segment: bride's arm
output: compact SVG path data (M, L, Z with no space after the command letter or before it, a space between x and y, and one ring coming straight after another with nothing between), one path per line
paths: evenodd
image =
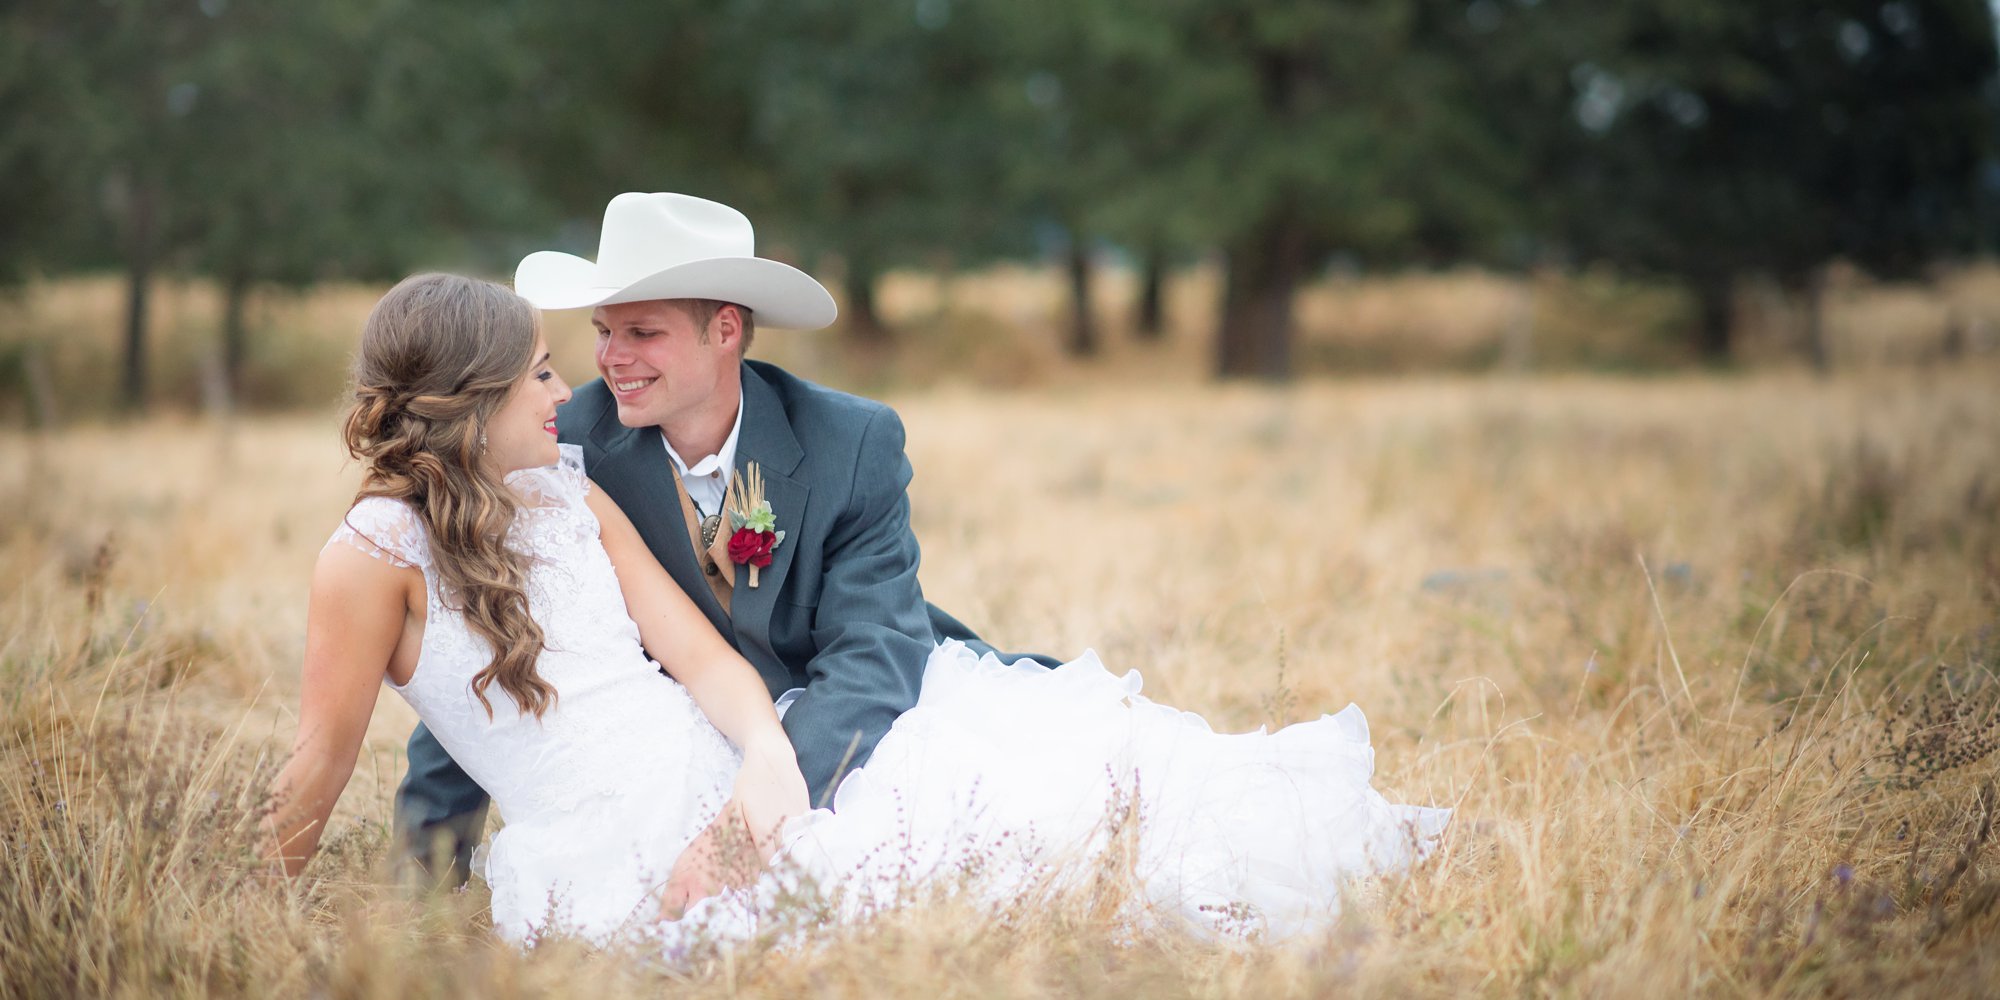
M298 733L290 758L271 786L273 811L264 821L267 857L280 860L287 875L298 875L316 849L327 820L354 767L384 674L404 628L410 583L417 570L396 567L347 545L333 544L322 550L315 567L310 592Z
M689 692L705 715L745 755L734 792L734 801L766 856L772 847L768 840L785 818L805 812L809 803L793 747L780 724L768 690L757 671L726 642L656 560L630 521L602 489L592 488L587 501L600 523L602 542L616 570L629 613L639 628L643 644Z

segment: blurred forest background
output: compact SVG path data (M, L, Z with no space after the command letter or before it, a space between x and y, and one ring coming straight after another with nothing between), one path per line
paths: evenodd
M1994 10L1977 0L1579 2L1575 0L1019 0L532 2L365 0L15 0L0 12L0 419L15 425L168 403L180 408L323 406L335 398L359 316L383 284L421 267L506 275L524 251L555 247L593 255L601 206L619 190L685 190L742 207L758 226L760 251L811 269L840 294L842 327L781 359L839 383L952 372L999 384L1030 382L1094 356L1098 378L1165 351L1183 373L1280 380L1306 372L1557 368L1652 369L1722 362L1840 364L1962 356L2000 347L2000 271L1985 262L2000 238Z

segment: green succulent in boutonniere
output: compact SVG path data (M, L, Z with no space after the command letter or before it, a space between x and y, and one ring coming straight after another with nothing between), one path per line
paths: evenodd
M737 515L733 517L733 528L741 529L745 528L758 532L775 532L776 518L768 501L760 501L748 515Z
M773 551L783 540L786 532L776 529L776 515L764 494L764 486L760 468L751 461L742 475L731 483L727 507L733 533L728 542L728 555L734 564L749 566L748 585L754 589L759 586L759 570L771 564Z

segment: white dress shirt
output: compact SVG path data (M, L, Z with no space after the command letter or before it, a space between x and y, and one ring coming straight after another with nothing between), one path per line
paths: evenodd
M662 430L661 438L671 462L684 483L693 502L704 517L719 514L733 474L735 454L742 425L744 408L741 396L734 425L718 452L702 458L691 467L674 448Z

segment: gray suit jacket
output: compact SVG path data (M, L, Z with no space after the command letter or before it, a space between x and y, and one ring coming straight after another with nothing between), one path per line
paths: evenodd
M559 439L583 447L586 472L627 514L657 559L721 633L758 670L773 697L794 686L805 689L783 719L815 805L828 804L839 776L862 764L897 716L915 704L928 652L942 639L960 639L981 653L993 650L956 619L924 601L918 579L919 550L910 528L906 488L912 477L901 420L888 406L803 381L772 365L747 360L742 367L744 413L736 457L737 474L752 460L762 468L767 498L786 536L754 590L747 585L747 568L738 566L730 613L725 613L702 578L677 498L671 465L656 428L628 428L619 423L611 395L600 379L580 388L558 414ZM398 825L414 834L484 807L486 796L421 725L409 743L410 770L397 794ZM1057 660L1025 653L1049 667Z

